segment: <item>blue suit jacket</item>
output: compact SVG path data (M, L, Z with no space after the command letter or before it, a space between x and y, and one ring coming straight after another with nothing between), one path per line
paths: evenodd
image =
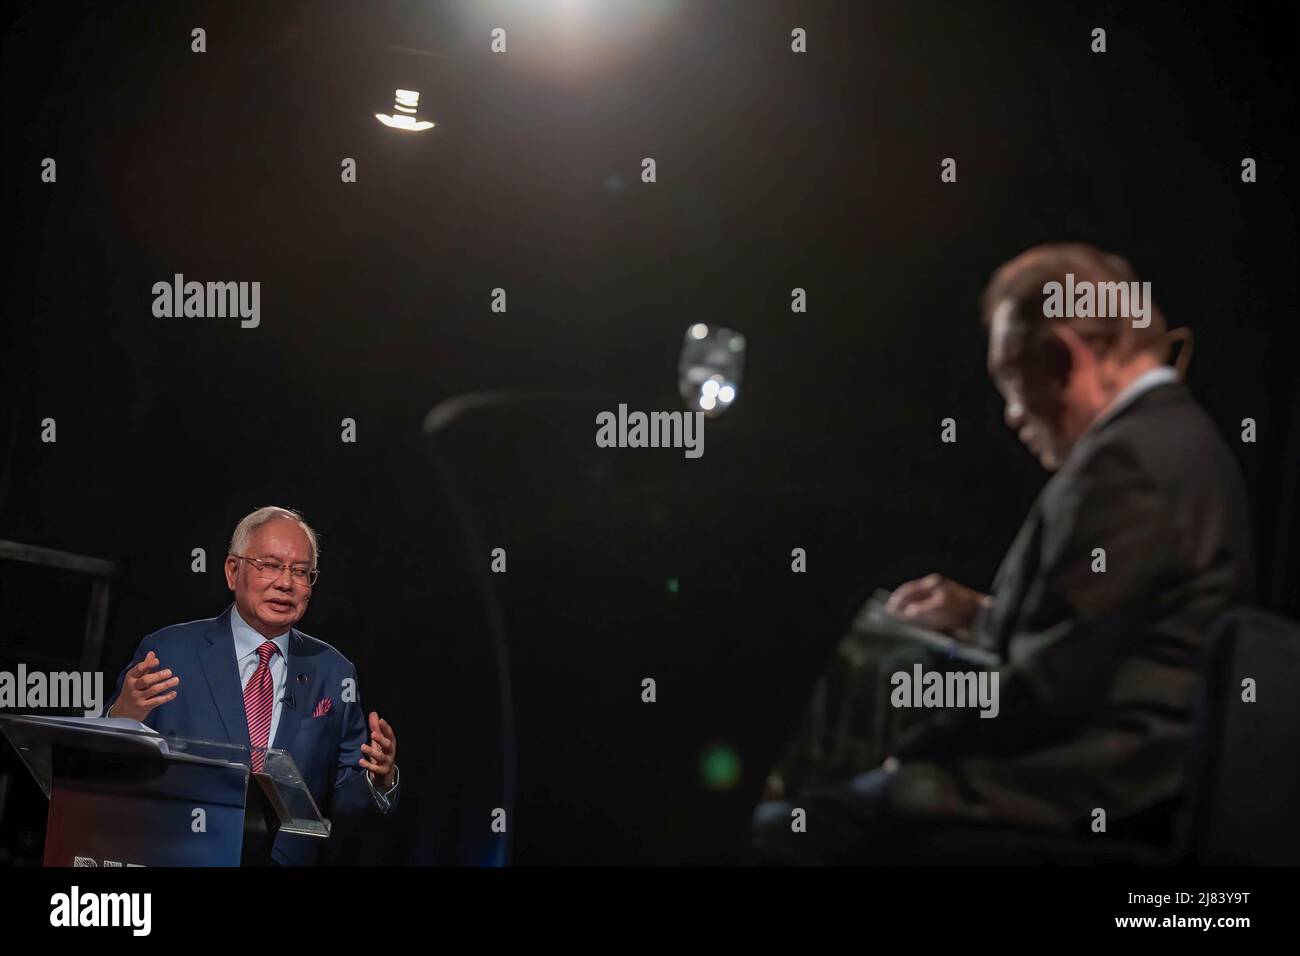
M356 688L356 668L333 647L292 628L288 644L285 694L294 696L294 706L284 702L272 747L289 751L322 814L328 817L379 810L359 762L362 745L370 739L367 722L357 694L351 702L343 701L343 681L350 678ZM161 662L160 669L171 669L180 679L175 699L152 710L142 722L161 733L248 746L250 742L231 624L231 605L218 617L165 627L145 637L120 675L105 712L118 700L126 673L152 650ZM280 833L274 843L272 858L283 865L309 865L317 859L323 840ZM331 711L325 716L312 717L317 704L326 696L332 699ZM400 786L389 795L390 808L396 806Z

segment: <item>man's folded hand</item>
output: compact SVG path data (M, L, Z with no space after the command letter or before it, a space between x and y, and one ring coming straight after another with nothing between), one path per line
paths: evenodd
M906 622L947 633L961 639L969 639L969 630L979 609L991 603L991 597L937 574L932 574L904 583L893 592L885 605L885 610Z

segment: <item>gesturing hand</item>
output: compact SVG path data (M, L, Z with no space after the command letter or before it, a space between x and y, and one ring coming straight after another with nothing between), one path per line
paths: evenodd
M130 718L140 721L155 708L175 698L178 692L173 689L179 685L181 678L173 676L171 669L153 672L161 663L151 649L144 659L127 672L120 695L107 716Z
M364 755L359 761L360 765L372 774L376 785L382 790L389 790L394 783L396 746L395 733L387 722L381 719L377 712L372 711L369 716L370 742L362 745L361 749Z

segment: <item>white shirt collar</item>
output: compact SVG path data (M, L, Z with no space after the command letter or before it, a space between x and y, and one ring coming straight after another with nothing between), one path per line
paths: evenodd
M1162 385L1178 381L1178 373L1174 368L1162 365L1147 371L1137 377L1118 393L1085 430L1085 434L1089 433L1130 405L1141 395Z

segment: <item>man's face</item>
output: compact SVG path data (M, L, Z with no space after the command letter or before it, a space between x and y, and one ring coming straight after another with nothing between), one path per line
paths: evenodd
M1064 460L1073 443L1065 392L1066 383L1049 375L1047 370L1026 359L1025 332L1014 323L1012 302L1006 301L997 307L990 324L988 352L988 371L1005 402L1004 417L1007 424L1047 470L1055 471Z
M262 525L253 532L247 547L246 558L259 558L286 566L278 575L272 576L269 569L260 573L252 562L228 556L225 565L225 573L228 585L235 594L235 602L242 618L265 636L276 636L295 624L304 616L311 593L311 587L295 580L288 566L298 565L310 568L312 556L309 539L298 523L278 517Z

